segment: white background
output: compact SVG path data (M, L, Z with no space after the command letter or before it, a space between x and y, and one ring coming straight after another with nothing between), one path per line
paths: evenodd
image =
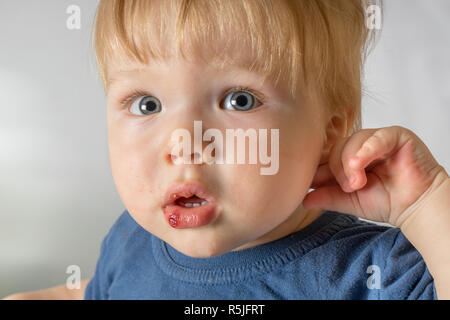
M91 277L94 271L101 241L114 221L124 210L111 176L107 149L105 97L96 69L90 42L93 19L97 1L88 0L70 1L53 0L41 1L0 1L0 297L15 292L39 289L65 283L67 277L66 268L73 264L81 266L82 278ZM450 89L450 0L386 0L385 22L380 40L368 63L365 87L370 96L363 99L363 129L395 125L405 126L415 132L425 143L439 162L450 172ZM81 30L67 30L66 25L66 8L74 3L81 8Z

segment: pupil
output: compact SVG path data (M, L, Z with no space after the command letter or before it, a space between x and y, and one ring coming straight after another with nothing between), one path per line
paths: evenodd
M241 107L246 105L247 103L247 98L245 96L241 95L236 99L237 104L241 106Z
M146 102L144 106L145 106L145 110L150 111L154 111L156 109L156 105L155 102L151 101L147 101L149 102Z

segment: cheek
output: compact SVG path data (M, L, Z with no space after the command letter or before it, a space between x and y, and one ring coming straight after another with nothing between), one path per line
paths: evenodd
M291 145L284 145L280 143L279 165L279 169L277 173L273 175L261 175L260 172L261 165L250 165L234 166L228 165L223 168L221 185L228 186L221 191L221 198L226 199L228 210L234 217L248 224L260 225L267 224L279 223L286 219L299 205L308 191L313 174L315 163L315 157L309 153L305 156L301 146L297 142L295 145L299 150L293 150ZM265 168L271 165L263 165Z
M280 126L278 162L280 167L275 175L260 175L260 167L267 167L271 165L256 165L228 166L224 169L228 172L222 176L224 185L232 187L223 189L224 198L229 200L230 212L240 215L239 218L247 223L268 224L279 223L285 220L299 205L308 191L320 157L320 140L314 137L319 136L311 127L303 126L290 126L286 125ZM269 144L268 153L272 150Z
M149 203L155 203L155 201L148 201L157 196L155 191L157 184L153 182L158 181L156 175L157 171L157 152L151 148L157 148L148 143L147 139L141 138L135 133L126 132L123 128L122 130L111 130L109 136L109 144L110 162L112 174L118 192L126 208L131 212L147 212L151 209L148 206Z
M296 199L297 206L301 202L308 191L320 159L322 144L321 144L319 131L315 130L310 126L303 126L299 125L298 128L290 128L285 130L283 135L280 134L280 179L283 183L280 186L284 191L286 199Z

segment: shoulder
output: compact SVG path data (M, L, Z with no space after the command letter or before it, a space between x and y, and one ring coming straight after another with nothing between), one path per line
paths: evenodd
M370 250L385 251L390 249L397 242L399 238L405 242L406 238L401 237L400 229L386 224L381 224L365 220L358 219L357 217L347 214L334 211L326 211L318 220L312 223L312 226L307 228L311 229L309 241L314 243L315 249L323 249L323 247L334 246L340 247L343 251L348 250L354 252L358 252L364 250Z
M105 264L112 268L116 265L109 262L113 261L116 263L123 260L127 257L136 253L136 251L145 246L150 246L151 240L153 236L151 233L144 229L135 221L127 210L125 210L114 223L107 234L104 238L101 245L101 259L105 261Z
M365 220L362 220L350 215L341 213L336 213L342 218L347 218L347 223L342 225L339 231L334 234L329 240L336 243L345 242L352 245L354 249L366 249L372 247L380 251L387 250L393 247L396 243L405 245L408 241L402 234L400 229L389 225L377 223Z
M339 230L330 237L326 245L340 248L340 252L348 258L359 256L369 256L374 260L380 260L385 263L389 262L385 259L397 259L401 257L403 263L412 259L418 260L422 258L420 254L404 235L399 228L387 225L359 219L355 217L346 214L338 213L341 219L347 219L345 224L342 224Z
M435 299L436 297L433 279L429 272L422 256L405 236L399 228L383 224L362 220L346 214L337 213L341 220L347 220L338 231L334 233L317 253L322 257L333 252L334 267L349 279L353 278L358 284L365 283L360 292L366 291L367 297L374 296L383 299ZM379 281L378 286L374 286L377 290L372 290L371 284L364 281L369 279L371 275L376 275Z
M110 295L110 287L116 276L118 269L128 259L127 255L136 251L136 245L140 239L145 239L151 236L134 221L129 212L125 210L114 223L107 234L101 242L100 255L97 261L96 268L94 275L88 284L85 291L85 299L108 299Z
M373 255L380 255L386 257L390 256L395 257L404 255L408 253L412 253L418 257L421 255L404 235L399 228L384 224L359 219L350 215L339 213L339 215L347 217L351 221L345 225L329 239L329 243L340 245L345 243L347 248L352 251L371 253Z

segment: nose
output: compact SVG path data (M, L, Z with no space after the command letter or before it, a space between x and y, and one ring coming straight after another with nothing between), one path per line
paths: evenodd
M208 144L214 143L214 136L211 137L211 140L204 141L203 136L202 121L188 121L190 122L185 122L183 127L173 129L167 138L168 140L164 149L164 155L166 163L171 165L188 164L200 164L209 163L215 155L215 149L205 148Z
M205 162L201 153L197 152L189 152L189 150L187 150L187 154L185 158L184 154L185 150L181 149L180 154L174 154L177 152L172 152L170 149L166 156L168 164L179 164L184 163L189 164L187 163L194 164L202 164ZM190 160L187 162L186 158Z

